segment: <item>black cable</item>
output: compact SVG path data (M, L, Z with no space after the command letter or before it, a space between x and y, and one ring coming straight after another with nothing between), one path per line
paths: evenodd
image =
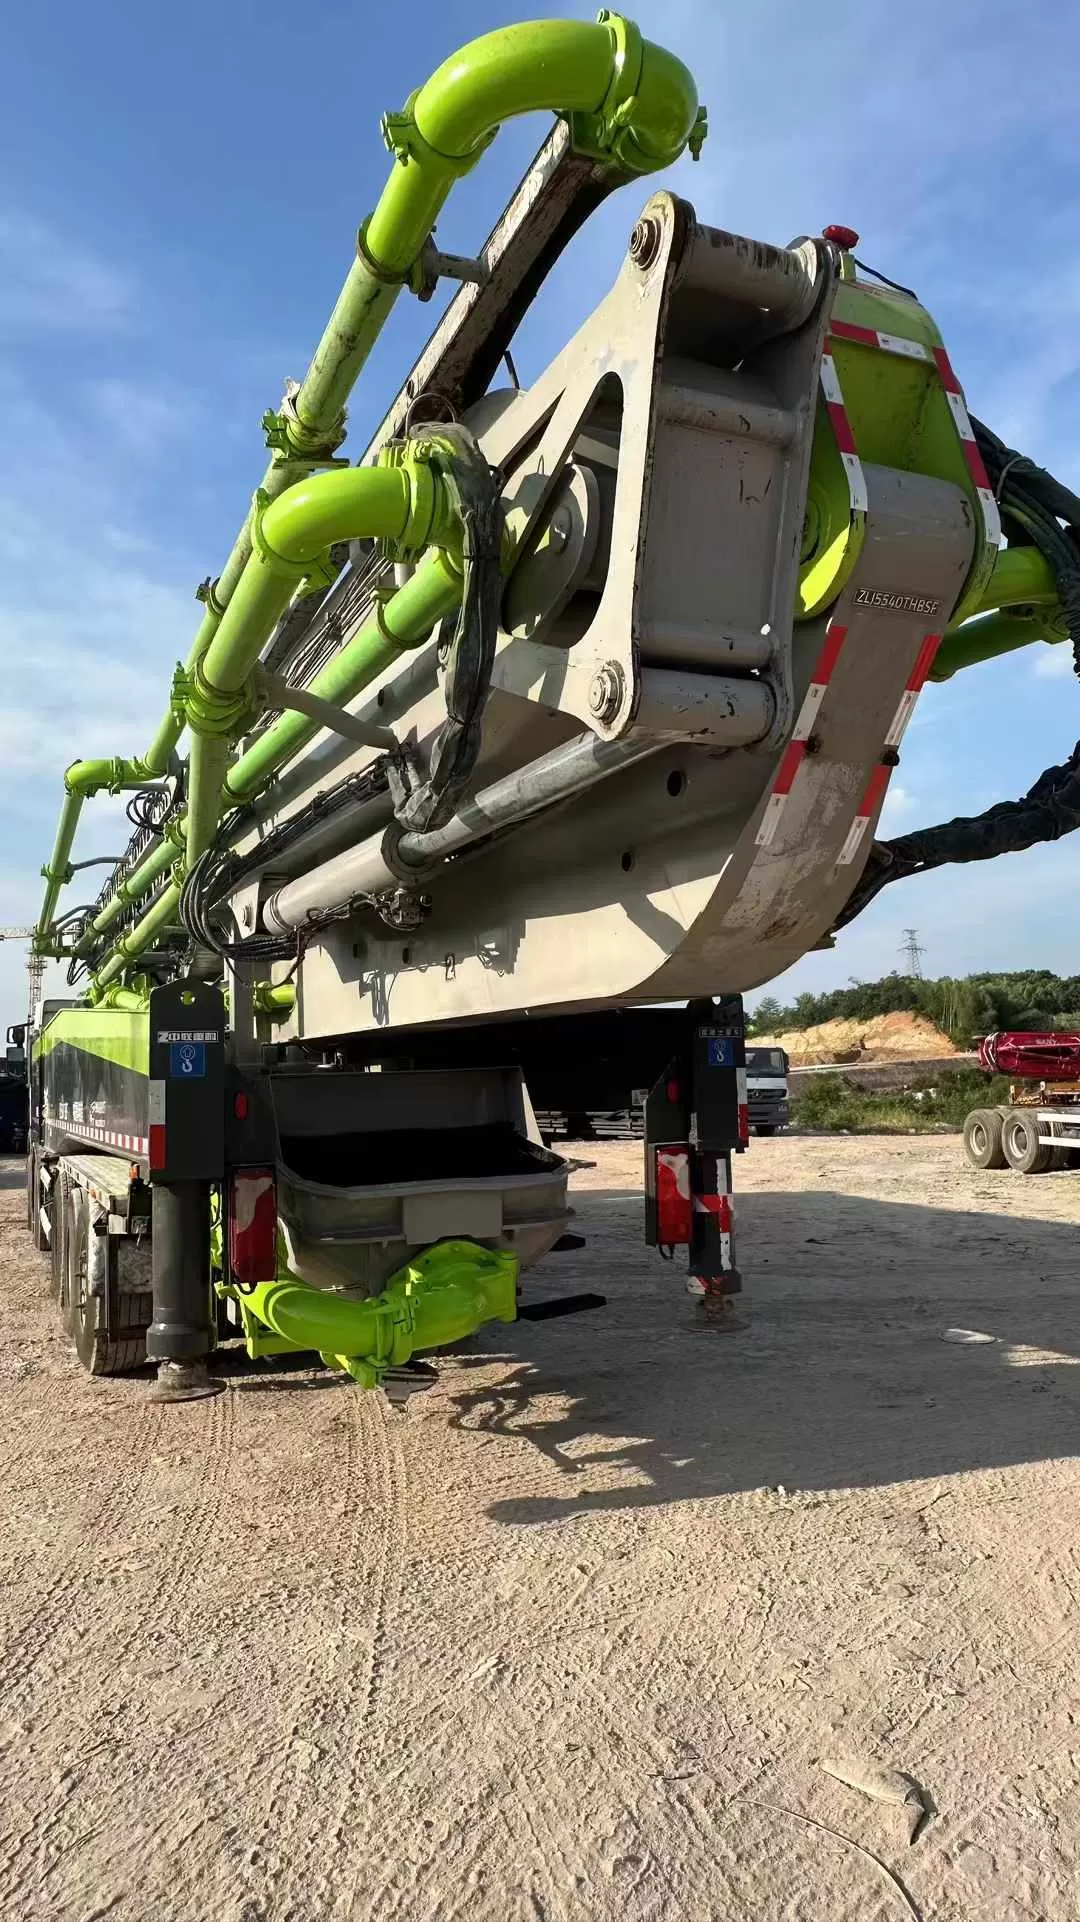
M451 495L463 530L463 588L443 676L447 717L433 744L427 778L410 792L396 768L389 770L397 820L410 831L427 831L441 826L451 817L467 789L480 750L483 718L495 655L502 587L500 560L503 527L498 478L469 429L456 423L438 423L439 438L451 442L451 454L435 454L435 463Z

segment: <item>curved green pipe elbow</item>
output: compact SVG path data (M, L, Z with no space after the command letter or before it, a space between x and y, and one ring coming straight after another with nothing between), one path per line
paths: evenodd
M288 1276L243 1290L242 1309L300 1350L315 1350L331 1363L346 1369L366 1386L375 1386L386 1367L403 1365L416 1351L446 1346L469 1335L489 1320L514 1321L519 1257L466 1241L443 1241L426 1250L393 1276L379 1297L357 1300L316 1288Z
M469 169L505 120L538 110L570 116L575 144L635 173L647 173L675 161L700 123L696 83L681 61L652 42L642 40L635 26L604 9L595 24L557 20L534 21L499 29L470 42L444 62L417 93L404 114L385 117L386 138L400 160L363 232L363 252L378 275L402 279L415 261L456 178Z
M406 467L349 467L313 475L291 487L263 510L259 525L260 540L275 558L301 571L323 556L332 545L361 536L399 542L409 530L416 508L414 474ZM428 520L428 533L434 518L434 500ZM418 529L423 545L429 536Z

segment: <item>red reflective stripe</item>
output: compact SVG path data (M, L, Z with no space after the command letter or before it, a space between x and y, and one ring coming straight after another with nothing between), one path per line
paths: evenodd
M166 1166L166 1129L164 1124L151 1123L149 1129L149 1162L151 1169L160 1169Z
M963 393L960 384L953 370L947 353L944 347L939 346L933 349L933 355L944 385L947 391L958 394Z
M989 481L982 458L974 438L970 439L961 436L962 446L968 467L977 488L991 492Z
M827 628L823 647L813 673L812 680L816 683L827 683L833 673L848 632L847 626L830 620Z
M845 408L841 402L827 400L826 404L838 446L842 454L856 455L857 451L853 435Z
M881 800L887 787L891 772L890 766L878 765L873 771L859 806L858 817L868 817L873 814Z
M906 684L907 690L916 693L921 691L941 642L941 635L932 633L925 636L911 674Z
M773 795L785 795L789 792L806 751L805 742L799 741L791 741L785 751L773 787Z
M879 345L877 331L852 323L833 320L830 324L830 334L842 339L853 341L874 347Z
M671 1246L689 1243L692 1237L692 1207L690 1191L689 1150L683 1146L656 1147L655 1154L657 1221L657 1239L662 1245Z
M739 1139L741 1144L745 1145L749 1143L750 1135L749 1113L748 1106L740 1105L738 1109L738 1117Z
M273 1280L277 1269L277 1208L276 1185L272 1168L238 1170L230 1183L229 1206L229 1261L232 1278L246 1285Z

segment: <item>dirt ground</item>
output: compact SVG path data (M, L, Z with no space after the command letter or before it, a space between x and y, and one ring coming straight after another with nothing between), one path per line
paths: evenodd
M760 1141L737 1168L745 1286L737 1326L710 1325L683 1292L681 1276L640 1246L639 1148L605 1143L574 1185L589 1249L545 1264L533 1292L604 1286L607 1312L499 1330L443 1364L438 1386L402 1412L324 1372L236 1366L221 1397L175 1408L151 1404L142 1381L90 1382L54 1325L41 1258L27 1250L19 1169L6 1163L0 1267L0 1914L14 1922L472 1922L883 1922L910 1915L932 1922L1073 1922L1080 1909L1080 1465L1079 1175L973 1175L952 1138ZM909 1772L927 1792L932 1819L909 1847L909 1812L841 1785L820 1764L841 1757ZM992 1336L990 1343L943 1339L956 1328Z

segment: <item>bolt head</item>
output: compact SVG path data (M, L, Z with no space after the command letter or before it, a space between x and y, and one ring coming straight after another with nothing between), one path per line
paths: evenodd
M652 215L643 215L636 223L631 233L629 244L630 259L643 271L651 266L658 256L662 240L662 228L659 219Z
M616 661L604 665L593 678L589 692L589 710L598 720L608 721L614 718L621 704L623 684L622 670Z

